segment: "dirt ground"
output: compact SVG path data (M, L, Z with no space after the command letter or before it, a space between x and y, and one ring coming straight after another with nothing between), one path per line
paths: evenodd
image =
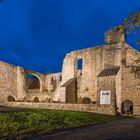
M128 119L120 120L112 122L110 122L98 125L94 125L94 126L77 129L72 130L68 131L61 132L53 134L40 136L36 138L31 139L34 140L140 140L140 119L132 118L133 119Z

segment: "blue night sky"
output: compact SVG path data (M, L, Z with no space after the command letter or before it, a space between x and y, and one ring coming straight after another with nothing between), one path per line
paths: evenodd
M0 0L0 60L8 62L12 64L21 66L26 68L44 73L49 72L54 72L61 71L63 59L67 53L74 50L86 48L91 46L104 44L104 32L108 29L118 25L122 23L129 13L140 8L140 0ZM135 43L140 34L136 34L132 33L134 34L128 35L127 42L136 49L140 50L140 46Z

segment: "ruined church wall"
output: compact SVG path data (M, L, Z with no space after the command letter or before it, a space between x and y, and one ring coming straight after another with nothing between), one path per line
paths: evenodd
M139 52L127 44L125 44L126 54L126 66L134 66L138 65L135 61L140 58L140 52Z
M24 69L18 66L16 68L16 73L17 87L17 100L23 100L26 95L27 91L26 86L25 76L24 73Z
M30 101L32 101L32 97L36 97L33 95L37 95L38 98L40 96L41 99L42 97L41 93L46 90L45 81L46 75L40 73L25 69L21 67L17 66L17 72L16 70L17 78L17 100L23 101L25 98ZM38 78L40 86L40 88L38 89L28 89L28 84L29 84L27 79L27 75L33 75Z
M53 91L55 91L62 79L61 77L61 73L55 73L51 74L47 74L45 80L45 85L48 92Z
M12 96L11 95L16 98L17 98L17 88L16 73L16 67L7 63L0 61L0 101L7 101L8 96Z
M89 98L93 101L96 101L97 99L97 76L103 69L116 66L121 66L121 48L123 44L121 43L115 43L117 44L109 45L99 46L71 52L72 53L67 54L65 58L63 63L62 76L63 77L62 84L69 80L69 79L77 77L77 84L78 88L77 91L78 101L80 97L81 98ZM81 59L83 60L82 71L81 69L82 75L83 76L79 76L78 74L77 63L79 59ZM62 96L64 100L65 97L65 91L66 90L62 91Z
M123 44L120 42L115 44L110 45L106 45L104 48L104 53L103 54L104 58L103 61L104 69L116 66L121 66L121 56L122 48L124 44Z
M1 100L2 101L7 101L7 97L10 95L14 97L16 101L23 101L26 96L28 99L28 100L32 101L35 96L41 99L39 100L41 101L45 101L47 96L47 93L45 96L44 93L47 88L45 81L46 79L46 75L36 72L25 69L21 67L12 65L4 62L0 62L1 74L0 79L1 77L1 82L0 93L1 91L0 95L2 95ZM26 82L26 77L28 74L32 74L38 77L40 82L41 90L35 90L29 91L27 88ZM57 75L59 74L55 74L55 76Z
M52 74L47 74L46 76L45 83L48 94L49 92L49 97L50 97L52 101L56 102L60 102L61 98L60 95L61 97L61 84L62 78L61 73L54 73Z
M74 51L66 55L65 59L64 60L62 72L62 76L63 80L62 79L62 84L66 82L72 78L78 78L80 77L80 86L79 84L79 80L77 81L79 86L78 93L78 97L85 96L92 96L89 98L94 98L92 97L93 93L95 96L95 90L96 92L95 85L95 81L96 75L95 77L96 70L96 66L95 68L96 62L97 60L95 59L96 55L96 50L95 52L93 48L89 48L89 49L80 50L78 51ZM77 64L79 59L82 59L82 68L81 73L82 71L82 75L81 77L79 76L78 71ZM86 91L88 87L88 94L85 93L85 89ZM65 96L65 94L66 93L62 93L62 96ZM63 91L65 92L65 90ZM64 98L65 100L65 97Z
M138 78L136 74L136 73L133 68L134 66L138 66L138 64L134 61L137 60L139 57L140 59L140 53L129 46L127 46L126 51L126 66L124 66L122 67L121 88L122 86L121 95L122 97L121 98L122 102L126 100L129 100L133 102L133 114L136 115L140 115L140 75Z
M122 90L121 94L122 98L121 97L122 101L122 102L126 100L129 100L133 102L134 108L134 115L138 113L140 116L140 79L139 79L135 77L135 73L133 72L132 71L132 67L126 67L122 68Z
M96 57L101 57L97 55L99 50L101 49L97 50L92 49L94 48L90 48L82 51L77 52L77 57L76 61L80 58L84 59L83 60L82 72L82 76L79 76L77 80L78 89L77 92L78 98L89 98L93 101L96 101L96 73L98 69L97 70L96 64L98 63L100 66L98 67L101 67L102 63L98 62L99 61L101 60Z

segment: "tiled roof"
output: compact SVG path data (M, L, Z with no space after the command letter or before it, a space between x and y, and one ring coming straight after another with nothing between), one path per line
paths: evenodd
M111 76L116 75L118 72L120 68L121 67L113 67L111 68L105 69L101 71L97 77Z

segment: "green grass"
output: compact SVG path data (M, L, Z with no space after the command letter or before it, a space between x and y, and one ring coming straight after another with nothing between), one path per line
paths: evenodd
M101 115L92 113L82 112L67 111L53 110L41 110L38 109L34 110L29 110L22 112L14 112L0 113L0 138L4 137L2 136L7 136L25 134L44 132L53 132L57 130L69 129L70 128L75 128L83 126L87 126L99 123L121 119L122 117L109 116L105 115Z

